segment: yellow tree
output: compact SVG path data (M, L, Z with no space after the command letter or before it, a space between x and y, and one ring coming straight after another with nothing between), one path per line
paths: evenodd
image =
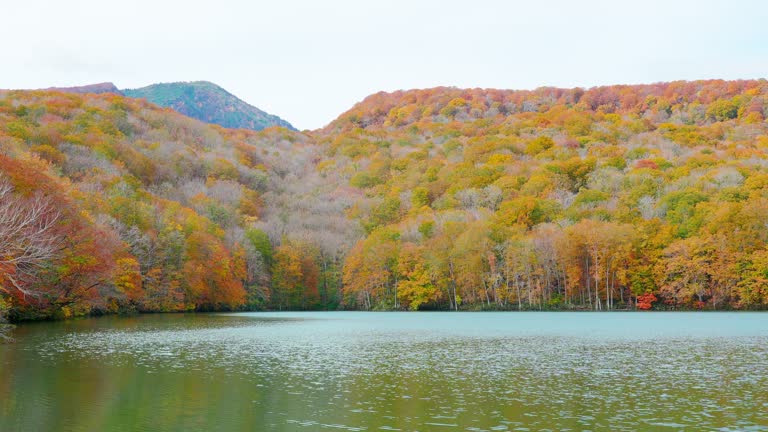
M452 258L455 263L455 279L462 297L471 303L480 302L490 305L492 299L497 297L484 275L490 270L489 257L493 252L491 241L489 237L489 226L481 221L468 225L464 232L459 235L454 244L451 254Z
M401 305L412 310L418 310L420 305L433 301L437 299L438 290L432 282L429 270L425 261L422 255L422 248L413 243L404 243L401 248L398 261L398 271L399 277L397 294Z
M713 261L713 248L711 243L706 239L698 237L692 237L680 240L673 243L664 250L662 257L655 268L656 278L660 293L665 299L666 303L675 306L687 304L695 299L698 301L698 305L703 305L705 297L709 295L709 274Z
M738 290L740 298L740 304L744 306L754 306L763 307L768 306L768 249L760 249L751 254L745 264L743 279L738 283Z
M343 277L343 291L346 297L365 308L370 309L380 301L386 301L390 293L395 308L397 304L397 272L398 245L399 233L391 228L380 228L373 231L369 237L358 242L349 253L344 264Z
M275 249L272 271L272 275L273 295L272 299L279 309L288 308L295 308L300 304L300 300L304 276L302 268L302 258L299 249L289 242L285 241L280 246Z

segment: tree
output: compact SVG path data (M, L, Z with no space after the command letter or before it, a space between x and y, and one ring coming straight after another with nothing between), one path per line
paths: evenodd
M595 300L591 305L597 310L605 308L610 309L614 308L617 285L621 286L627 283L625 270L628 257L635 234L634 229L629 225L585 219L570 227L570 234L573 240L584 252L583 256L584 268L584 283L589 297Z
M61 215L54 207L50 199L39 193L28 199L13 193L14 189L9 180L0 175L0 289L9 295L13 289L23 296L38 294L30 287L41 268L58 253L63 239L55 229Z
M272 269L273 281L273 301L279 309L288 309L297 307L303 278L300 253L298 249L286 242L276 249L274 259L274 263Z
M652 293L645 293L638 296L637 299L637 308L643 310L648 310L652 308L653 304L658 300L656 296Z
M116 259L116 271L114 284L119 293L125 296L125 300L131 304L135 304L143 298L144 294L142 286L142 277L139 262L133 257L128 256Z
M232 309L242 305L245 301L246 294L241 282L245 275L245 267L241 256L233 256L220 239L213 235L202 230L193 230L186 240L186 248L184 252L184 263L182 267L182 273L184 280L183 286L186 292L186 300L189 306L202 310ZM191 218L190 223L205 223L204 220L195 220Z
M398 265L397 270L399 275L397 295L401 305L411 310L418 310L421 305L437 300L437 289L433 283L430 275L430 271L425 262L422 256L422 251L420 247L412 243L406 243L402 245L398 259Z
M370 309L380 302L397 308L397 264L399 249L399 233L389 228L381 228L376 230L367 238L358 242L352 249L345 260L343 277L345 300L345 305L357 305L365 309Z
M491 262L495 260L490 239L488 238L489 226L483 223L475 223L467 226L465 230L457 237L450 253L454 269L454 279L457 284L457 288L461 298L473 303L484 303L488 306L499 299L496 291L497 283L491 283L487 275L491 268Z
M707 240L700 237L693 237L676 241L664 250L662 260L657 263L656 276L659 293L668 305L675 306L692 305L695 300L702 304L711 297L710 282L710 273L713 260L713 253L712 244Z
M724 121L736 118L738 113L738 106L731 100L720 99L711 103L707 109L707 116L717 121Z
M319 268L316 263L311 249L308 245L284 240L283 244L276 248L272 270L273 294L273 302L281 309L310 309L316 306L319 300L318 286L319 282Z
M768 250L764 249L760 249L752 253L743 264L743 278L738 284L738 288L740 299L740 304L744 306L752 306L765 307L768 303Z

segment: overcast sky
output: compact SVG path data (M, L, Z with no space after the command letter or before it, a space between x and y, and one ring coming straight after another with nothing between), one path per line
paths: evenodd
M379 91L444 86L528 89L546 85L566 87L708 78L759 78L768 76L768 3L764 0L697 1L653 0L624 1L570 0L489 1L481 0L277 0L265 1L251 0L134 0L117 2L104 0L7 0L0 9L0 88L34 88L81 85L111 80L120 88L133 88L159 82L210 80L255 106L278 115L302 129L320 128L369 94Z

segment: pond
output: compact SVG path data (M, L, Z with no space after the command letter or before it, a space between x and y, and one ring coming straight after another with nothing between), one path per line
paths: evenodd
M436 313L289 312L279 313L187 314L149 315L24 324L14 330L15 344L0 345L0 431L304 431L327 430L369 431L646 430L768 430L768 313L502 313Z

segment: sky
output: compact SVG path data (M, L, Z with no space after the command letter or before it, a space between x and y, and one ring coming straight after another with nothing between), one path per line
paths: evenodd
M321 128L373 92L441 86L528 89L544 86L575 87L716 78L767 78L768 71L768 3L763 0L665 0L609 1L587 0L461 0L269 0L130 0L7 0L0 10L0 88L41 88L111 81L121 88L137 88L154 83L201 80L212 81L251 104L285 119L300 129Z

